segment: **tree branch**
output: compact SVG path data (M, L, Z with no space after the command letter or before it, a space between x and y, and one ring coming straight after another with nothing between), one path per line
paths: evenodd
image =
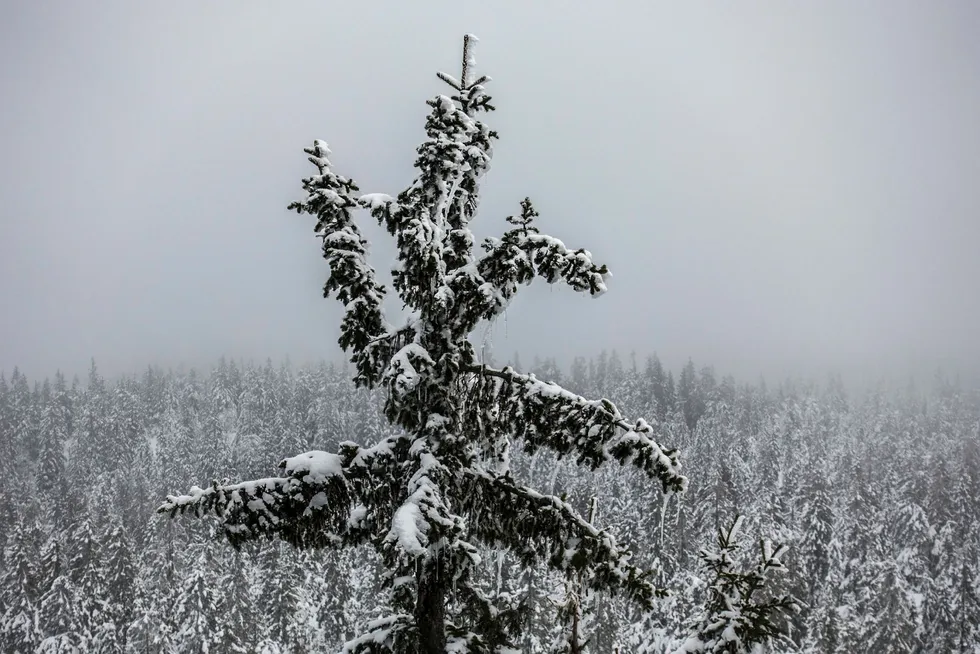
M356 383L370 387L375 386L383 368L364 348L371 340L386 333L387 325L383 315L382 306L386 292L383 286L377 283L375 272L367 260L368 242L363 238L351 214L360 205L352 194L359 189L354 182L332 171L329 159L330 150L325 142L316 139L313 146L305 149L311 163L317 166L319 173L303 180L303 187L308 196L302 201L290 203L289 209L317 216L316 232L322 237L322 252L330 267L330 274L323 288L324 297L335 295L346 308L341 327L340 345L346 351L352 350L351 360L357 369Z
M378 514L378 504L371 496L384 491L392 476L390 464L397 449L407 447L407 438L396 435L383 440L371 448L364 448L349 442L342 444L338 454L315 451L280 461L285 476L222 485L215 480L208 489L192 487L187 495L170 495L156 511L174 516L190 512L198 517L211 512L220 518L223 531L234 546L265 536L277 534L292 545L305 549L362 543L377 532L379 523L388 524L391 516Z
M499 408L499 417L491 424L481 416L468 416L471 428L482 430L496 430L503 426L525 440L525 449L532 451L544 445L561 455L575 454L579 463L585 462L595 468L612 459L635 466L661 482L665 492L684 492L688 479L681 474L676 450L664 448L653 439L653 428L641 418L632 424L625 420L613 403L608 400L591 401L574 394L553 383L537 380L534 375L516 373L510 367L500 370L481 365L464 365L460 369L475 376L472 392L478 394L477 408L492 400ZM493 379L496 383L479 383L481 379Z
M620 546L611 534L592 525L563 500L517 484L509 474L499 475L466 467L462 472L470 491L463 494L462 509L469 517L468 523L471 532L487 544L508 546L530 565L543 558L553 568L559 571L585 573L583 580L595 590L620 591L646 608L650 608L653 598L665 595L646 579L650 574L630 564L631 553Z

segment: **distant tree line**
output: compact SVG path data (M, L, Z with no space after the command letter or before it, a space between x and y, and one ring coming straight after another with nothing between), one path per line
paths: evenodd
M802 600L791 620L785 652L974 652L980 644L980 398L939 376L924 387L877 388L851 396L837 377L822 384L788 380L775 388L742 384L689 362L676 377L653 356L641 361L605 353L591 359L577 358L566 371L551 360L532 362L532 372L589 397L609 397L627 414L655 417L663 441L680 447L690 489L667 500L648 478L628 468L609 467L587 476L549 454L514 454L513 469L523 480L565 497L585 513L595 496L596 522L632 545L637 563L660 572L656 583L673 591L646 615L620 597L590 594L578 598L589 628L588 652L673 652L697 626L708 597L707 576L698 554L740 513L750 551L753 537L766 536L789 545L780 589ZM241 479L273 474L281 454L334 449L342 442L374 443L389 430L377 398L352 386L349 371L341 367L237 364L222 360L209 374L153 369L108 383L93 365L85 384L59 376L33 383L17 370L0 380L0 639L2 652L333 652L381 610L375 554L366 549L307 554L273 540L234 551L215 538L206 522L164 519L153 513L167 492L208 479ZM528 623L523 651L545 652L562 638L559 611L568 611L568 580L500 556L487 584L524 602Z

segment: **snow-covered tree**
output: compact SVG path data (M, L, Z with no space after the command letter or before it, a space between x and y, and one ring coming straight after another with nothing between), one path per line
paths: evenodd
M219 629L221 646L220 651L229 654L243 654L249 651L248 643L255 620L252 610L252 603L249 594L249 581L246 575L246 558L239 552L235 552L230 563L228 571L220 581L223 592Z
M96 534L90 514L86 511L79 518L71 531L67 561L67 573L76 591L77 600L76 615L81 630L87 635L93 633L104 620L106 608L104 600L105 591L102 544Z
M211 581L213 562L206 546L202 546L194 564L177 593L173 609L172 617L175 633L175 640L183 651L202 652L206 653L219 648L222 643L222 629L219 622L220 618L221 600L220 591Z
M37 621L37 573L33 566L37 556L32 544L34 527L21 522L16 524L13 534L8 542L7 550L4 557L4 569L0 575L0 604L3 608L3 612L0 616L0 649L11 654L30 654L40 639Z
M454 93L431 98L425 140L417 149L417 179L396 197L379 194L358 195L355 182L332 171L327 144L318 140L305 150L318 172L302 182L307 196L289 208L314 216L330 272L323 294L336 296L346 307L339 344L349 352L357 385L386 390L384 411L396 433L368 446L346 441L336 453L314 451L282 461L283 476L236 484L218 484L166 499L161 512L217 513L233 545L274 533L300 548L373 544L384 562L391 610L345 646L353 654L388 652L430 654L514 651L521 623L519 608L484 593L474 581L479 544L508 549L528 564L543 562L566 575L579 575L591 589L620 592L645 607L661 592L612 534L590 524L567 502L518 483L508 469L512 441L531 452L544 447L594 469L610 461L633 465L672 492L686 487L675 452L657 443L654 427L642 419L629 422L609 400L588 400L535 376L481 364L469 337L481 321L492 321L504 312L520 286L538 278L598 297L605 291L608 270L583 249L573 250L537 229L537 212L526 198L503 237L487 239L480 254L469 226L477 211L480 182L489 168L495 134L478 116L494 108L484 86L489 78L474 75L473 36L466 35L461 78L438 74ZM367 260L367 243L352 218L358 208L367 209L395 239L400 254L392 275L394 289L411 316L399 327L386 321L382 306L387 293Z
M50 588L41 599L38 620L39 626L44 637L37 651L44 654L74 654L79 651L83 643L83 638L77 614L77 592L68 575L59 575L54 580Z
M788 550L786 546L774 546L767 540L761 540L759 560L749 570L743 571L736 557L739 547L737 538L745 517L737 516L730 525L718 530L717 548L701 550L701 558L713 576L706 611L700 620L696 631L674 654L740 654L758 651L759 646L772 645L774 640L782 640L783 634L778 622L781 614L793 610L798 604L789 595L773 595L767 585L771 574L786 569L780 557Z
M302 576L295 557L291 552L282 548L279 543L275 543L266 553L264 564L264 583L263 596L269 600L269 607L265 613L265 624L268 640L287 646L292 644L296 637L293 620L299 606L302 586Z
M133 560L131 543L122 524L117 519L113 519L105 539L103 550L105 577L105 618L107 623L113 625L113 633L105 636L112 636L112 642L116 643L121 651L126 646L126 628L134 618L134 605L136 597L136 579L137 571Z

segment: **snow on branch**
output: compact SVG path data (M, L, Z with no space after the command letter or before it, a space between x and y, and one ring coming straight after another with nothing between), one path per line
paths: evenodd
M610 275L606 266L598 266L593 262L591 253L584 249L569 250L561 240L544 234L528 234L521 237L521 246L534 263L537 275L550 284L562 280L575 290L597 297L607 290L605 282Z
M351 360L357 370L356 383L372 387L376 384L383 369L376 357L365 351L366 345L388 331L382 309L385 293L385 288L376 281L375 271L367 261L368 242L363 237L353 219L352 211L360 206L352 194L359 189L354 182L332 171L329 159L330 150L325 142L317 139L312 147L304 149L311 163L318 167L319 174L303 179L302 185L308 196L302 201L291 203L288 208L301 214L305 213L317 216L316 233L321 236L323 256L330 266L330 274L323 288L325 298L333 295L345 305L346 311L341 326L340 346L347 351L352 351Z
M170 496L158 510L173 515L190 512L199 517L206 513L213 513L222 518L222 528L232 544L236 546L264 535L278 534L285 540L299 547L313 547L334 546L342 543L350 514L351 497L350 489L336 456L318 452L309 454L322 455L322 468L313 473L309 469L285 470L286 475L220 486L215 480L210 488L192 487L187 495Z
M413 637L415 630L415 625L413 617L407 614L394 614L368 622L366 632L345 643L342 654L386 654L396 651L396 645L399 640L406 641Z
M525 441L525 449L533 451L542 446L550 448L561 456L574 454L580 464L587 463L594 469L611 460L635 466L661 482L665 492L683 492L687 486L687 478L681 474L676 450L664 448L654 440L653 428L642 418L630 424L610 400L588 400L564 389L556 384L539 380L533 374L518 374L509 367L499 370L482 365L470 365L462 368L477 378L471 389L481 401L471 403L479 407L486 401L495 401L500 408L499 418L491 424L475 416L466 416L470 423L491 430L499 430L502 426Z
M619 545L613 535L592 525L561 499L517 484L509 474L499 475L467 467L462 472L469 485L462 507L469 518L470 531L488 544L508 547L529 564L536 563L535 559L544 559L555 569L567 572L585 572L584 580L596 590L620 591L646 608L650 608L654 598L664 594L646 579L651 574L630 564L631 552Z
M540 233L532 221L538 216L529 199L525 198L521 203L521 215L506 218L515 228L508 231L500 238L487 238L482 246L486 252L475 264L472 271L460 271L473 277L468 286L479 291L469 294L482 301L478 311L481 318L492 319L504 310L520 285L529 283L537 276L551 284L563 281L576 291L597 297L607 290L606 281L611 275L607 267L595 263L590 252L584 249L571 250L559 239Z
M300 548L315 548L361 542L371 533L373 518L366 509L370 494L377 491L380 479L386 479L396 449L404 444L404 436L392 436L367 449L350 442L342 444L339 454L316 451L285 459L279 465L284 474L280 476L223 485L215 481L206 489L194 486L185 495L170 495L156 511L174 516L190 512L197 517L210 513L220 517L224 533L236 547L248 541L275 535Z
M478 41L477 36L467 33L464 38L462 73L459 79L443 72L437 72L437 77L459 93L451 98L456 100L467 114L471 115L478 110L494 110L493 106L489 105L490 98L485 94L484 85L491 80L488 76L484 75L474 79L474 71L476 66L475 55L475 45Z

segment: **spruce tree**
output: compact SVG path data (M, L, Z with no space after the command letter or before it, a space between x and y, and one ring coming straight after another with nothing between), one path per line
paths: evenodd
M117 517L113 517L104 543L103 552L105 575L105 589L107 600L105 604L105 619L115 627L113 637L120 650L124 649L127 641L125 628L134 618L134 606L136 598L136 582L137 570L133 559L131 542L121 522Z
M170 513L216 514L234 546L274 533L299 548L374 545L384 562L391 610L345 646L354 654L387 652L429 654L514 651L522 622L519 608L486 595L474 580L479 544L511 551L528 566L543 562L597 590L618 591L647 608L661 592L612 534L592 525L563 500L518 483L507 467L512 441L530 452L544 447L594 469L610 461L634 465L671 493L686 488L676 454L655 441L655 428L642 419L629 422L609 400L591 401L510 367L499 369L481 363L469 338L481 320L491 321L502 314L520 287L538 277L595 297L605 292L608 270L583 249L573 250L537 229L538 213L526 198L503 237L487 239L480 254L469 226L477 211L480 183L489 167L496 133L480 120L480 114L494 109L485 88L488 78L474 75L473 36L466 35L461 78L438 73L453 92L430 99L425 140L417 149L415 181L396 197L379 194L357 195L358 185L332 170L326 143L318 140L305 150L318 172L302 181L306 197L289 208L314 217L330 273L323 292L346 305L339 344L350 354L356 385L385 390L385 414L397 431L369 447L347 441L334 453L315 451L283 460L281 477L192 489L188 495L169 496L159 510ZM366 209L395 239L400 253L392 274L394 290L411 315L401 327L388 324L382 306L387 293L367 260L368 244L353 220L356 209Z
M10 537L3 561L4 568L0 575L0 604L3 608L3 613L0 617L0 650L14 654L30 654L40 640L40 635L37 622L37 573L33 566L37 556L33 546L33 538L36 527L19 522Z
M563 625L563 629L559 636L552 646L551 654L584 654L590 650L591 632L592 627L590 617L586 612L586 605L590 599L581 577L569 577L566 581L563 601L558 604L558 616ZM588 521L591 525L595 520L597 497L590 497Z
M267 639L288 646L295 640L294 617L297 611L301 597L302 579L301 572L292 553L275 544L265 551L263 569L265 582L262 595L270 600L269 607L265 613L265 628Z
M702 395L695 367L693 362L690 358L682 370L677 387L677 400L682 410L688 429L693 432L704 411L704 399Z
M38 623L44 638L37 651L46 654L73 654L79 651L84 642L77 614L77 590L68 575L59 575L54 580L50 588L40 600Z
M59 373L56 379L54 391L42 393L46 399L42 411L39 458L35 471L35 480L38 496L47 512L49 522L57 527L62 527L68 512L65 447L70 431L70 415L67 401L67 390L63 376ZM46 380L44 388L48 390L48 384Z
M745 654L778 644L786 646L786 640L779 622L780 614L798 609L798 602L789 595L772 595L766 587L773 572L786 570L781 558L788 548L784 545L774 546L767 540L760 541L760 555L754 566L746 571L741 570L736 557L739 547L737 539L744 517L738 515L729 526L718 529L717 548L701 550L701 559L714 577L709 588L709 596L705 613L700 619L694 634L674 654Z
M249 581L246 575L247 570L246 559L240 552L236 552L226 567L230 568L220 581L220 586L223 590L219 623L221 647L220 651L229 654L243 654L249 651L249 634L254 622L251 599L249 595Z
M212 573L213 560L206 547L202 547L195 563L189 566L190 572L183 580L182 585L177 592L171 615L175 631L175 640L184 651L205 652L216 650L222 645L222 629L220 623L221 596L220 591L213 582Z
M87 636L93 634L104 621L106 610L103 559L104 551L92 523L91 515L86 511L79 516L71 531L67 561L67 574L77 593L76 616L80 630Z

